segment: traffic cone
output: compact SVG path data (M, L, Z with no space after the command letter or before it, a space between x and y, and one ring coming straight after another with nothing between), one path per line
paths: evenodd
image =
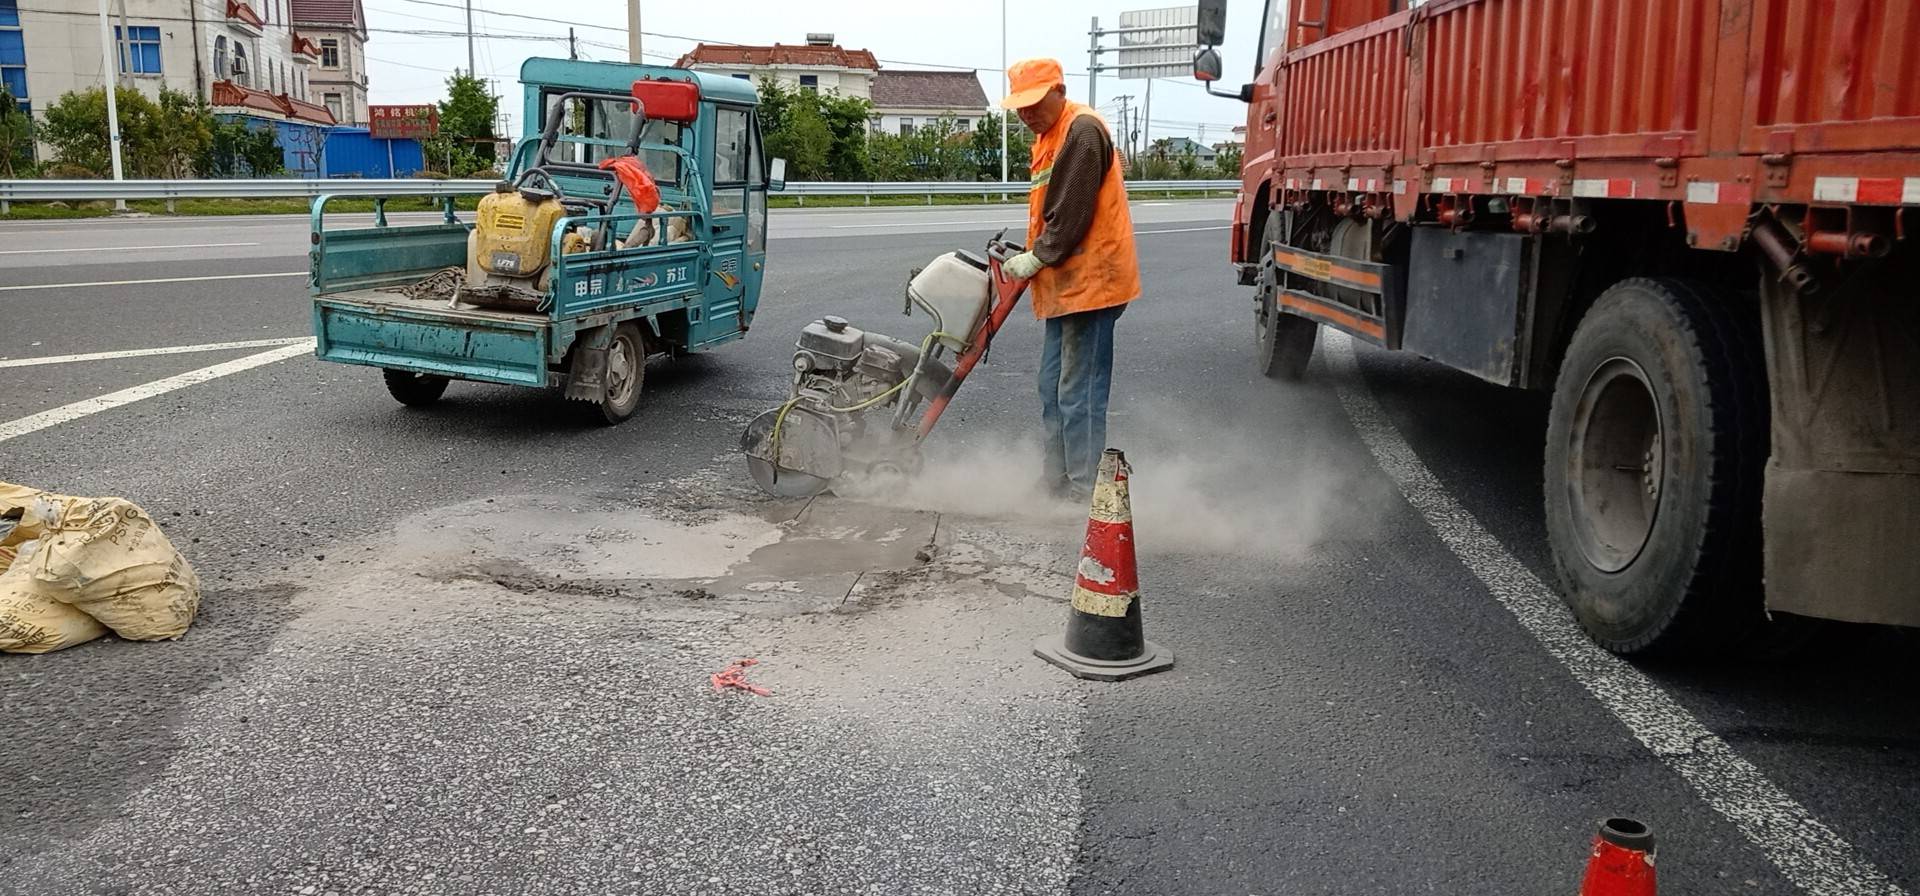
M1595 838L1579 896L1656 896L1655 841L1651 828L1639 822L1624 818L1613 818L1603 821Z
M1131 471L1121 450L1109 448L1103 454L1093 495L1082 557L1079 563L1065 636L1044 638L1035 644L1035 654L1080 678L1107 681L1119 681L1171 668L1175 661L1172 652L1144 639L1128 484Z

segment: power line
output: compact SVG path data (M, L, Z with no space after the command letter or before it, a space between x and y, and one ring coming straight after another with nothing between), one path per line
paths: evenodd
M491 11L491 15L502 16L554 24L596 29L625 34L629 31L624 27L550 17L508 12ZM882 63L959 71L992 72L1003 72L1000 68L878 58ZM737 42L643 30L644 36L721 46L748 46ZM401 0L404 2L427 6L464 10L464 5L434 0ZM1064 72L1068 77L1087 77L1087 72ZM666 54L661 54L659 58L668 58Z

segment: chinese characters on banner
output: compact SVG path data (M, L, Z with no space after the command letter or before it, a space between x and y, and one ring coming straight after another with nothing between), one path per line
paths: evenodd
M437 106L428 105L375 105L369 107L369 137L377 139L425 139L437 133Z

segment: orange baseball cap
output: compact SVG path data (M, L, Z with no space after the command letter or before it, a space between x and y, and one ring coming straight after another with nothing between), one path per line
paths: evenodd
M1005 109L1017 109L1027 107L1039 102L1053 87L1064 83L1062 68L1057 60L1049 58L1038 58L1016 62L1007 71L1012 92L999 103Z

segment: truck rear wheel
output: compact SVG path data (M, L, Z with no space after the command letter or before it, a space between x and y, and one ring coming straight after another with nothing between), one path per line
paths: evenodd
M1757 309L1715 290L1684 281L1640 278L1623 281L1606 291L1581 321L1559 371L1549 421L1545 458L1546 525L1567 602L1584 628L1599 644L1616 652L1694 653L1732 645L1765 624L1759 548L1760 500L1769 429Z
M1284 312L1278 305L1280 274L1272 259L1273 247L1279 239L1282 214L1275 210L1267 219L1261 242L1261 272L1256 299L1256 338L1260 373L1270 378L1298 381L1304 377L1317 341L1318 322Z
M616 425L630 418L638 408L644 379L647 348L645 340L638 326L630 321L617 326L607 349L607 367L605 375L605 388L599 407L604 423Z
M410 407L423 407L435 403L444 393L449 382L448 377L391 369L383 369L383 377L389 393L397 400Z

